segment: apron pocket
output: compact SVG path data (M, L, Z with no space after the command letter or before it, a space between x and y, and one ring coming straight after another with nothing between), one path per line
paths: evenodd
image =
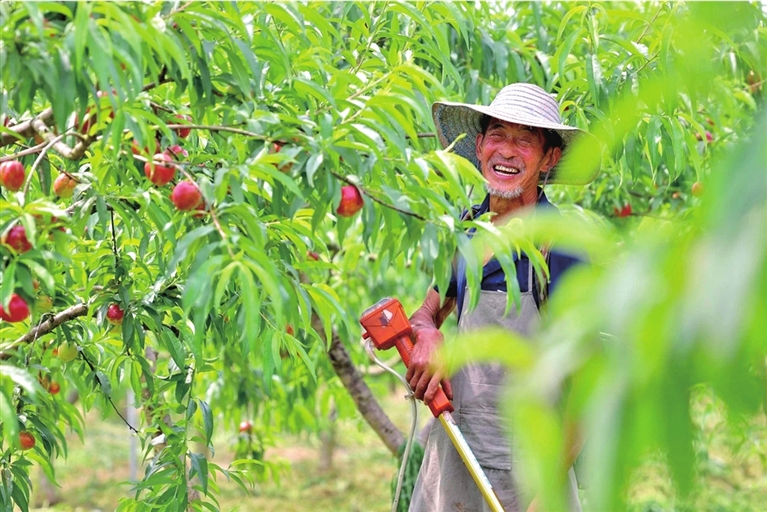
M475 408L463 406L460 410L459 419L459 427L480 465L485 468L507 471L511 471L512 463L510 444L510 430L501 426L503 420L495 409Z

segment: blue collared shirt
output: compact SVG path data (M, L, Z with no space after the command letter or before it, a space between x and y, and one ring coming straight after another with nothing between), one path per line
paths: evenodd
M553 293L561 275L572 266L582 261L578 257L552 249L549 255L549 268L551 277L549 285L549 294ZM497 259L491 258L483 268L481 290L494 291L507 291L505 274ZM457 263L457 270L453 272L446 295L448 297L457 297L457 310L459 318L461 313L466 292L466 263L463 257L459 255ZM523 252L520 257L513 255L518 282L521 292L528 292L529 258ZM542 190L539 189L539 197L537 208L557 210L548 200ZM475 211L474 218L489 211L489 194ZM473 229L469 234L473 234Z

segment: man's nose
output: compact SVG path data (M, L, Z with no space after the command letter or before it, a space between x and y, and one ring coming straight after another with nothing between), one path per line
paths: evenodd
M510 138L506 138L499 148L499 152L504 159L510 159L514 157L519 155L518 151L518 147L516 143L513 138L509 137Z

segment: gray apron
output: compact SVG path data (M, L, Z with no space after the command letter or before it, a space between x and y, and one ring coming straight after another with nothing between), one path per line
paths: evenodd
M506 512L524 512L528 505L519 493L514 452L509 443L510 433L498 409L499 395L504 391L507 368L497 363L489 364L468 364L451 378L455 410L453 416L466 440L483 469ZM440 422L433 422L427 442L423 461L414 489L409 509L413 512L489 512L490 509ZM503 316L507 298L506 292L481 291L477 307L473 312L467 311L468 295L464 301L458 331L465 332L489 326L501 326L524 336L530 335L539 325L540 315L534 299L532 278L533 266L530 265L528 292L522 293L519 312L514 306L507 316ZM570 507L573 512L580 512L575 475L570 469Z

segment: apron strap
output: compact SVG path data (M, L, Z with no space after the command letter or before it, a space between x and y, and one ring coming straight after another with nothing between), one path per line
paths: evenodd
M549 288L549 279L544 278L543 282L539 284L537 276L533 270L532 262L528 258L531 276L530 278L531 282L530 288L533 292L534 297L539 310L540 310L547 301ZM550 274L550 247L546 244L540 247L540 251L545 261Z

